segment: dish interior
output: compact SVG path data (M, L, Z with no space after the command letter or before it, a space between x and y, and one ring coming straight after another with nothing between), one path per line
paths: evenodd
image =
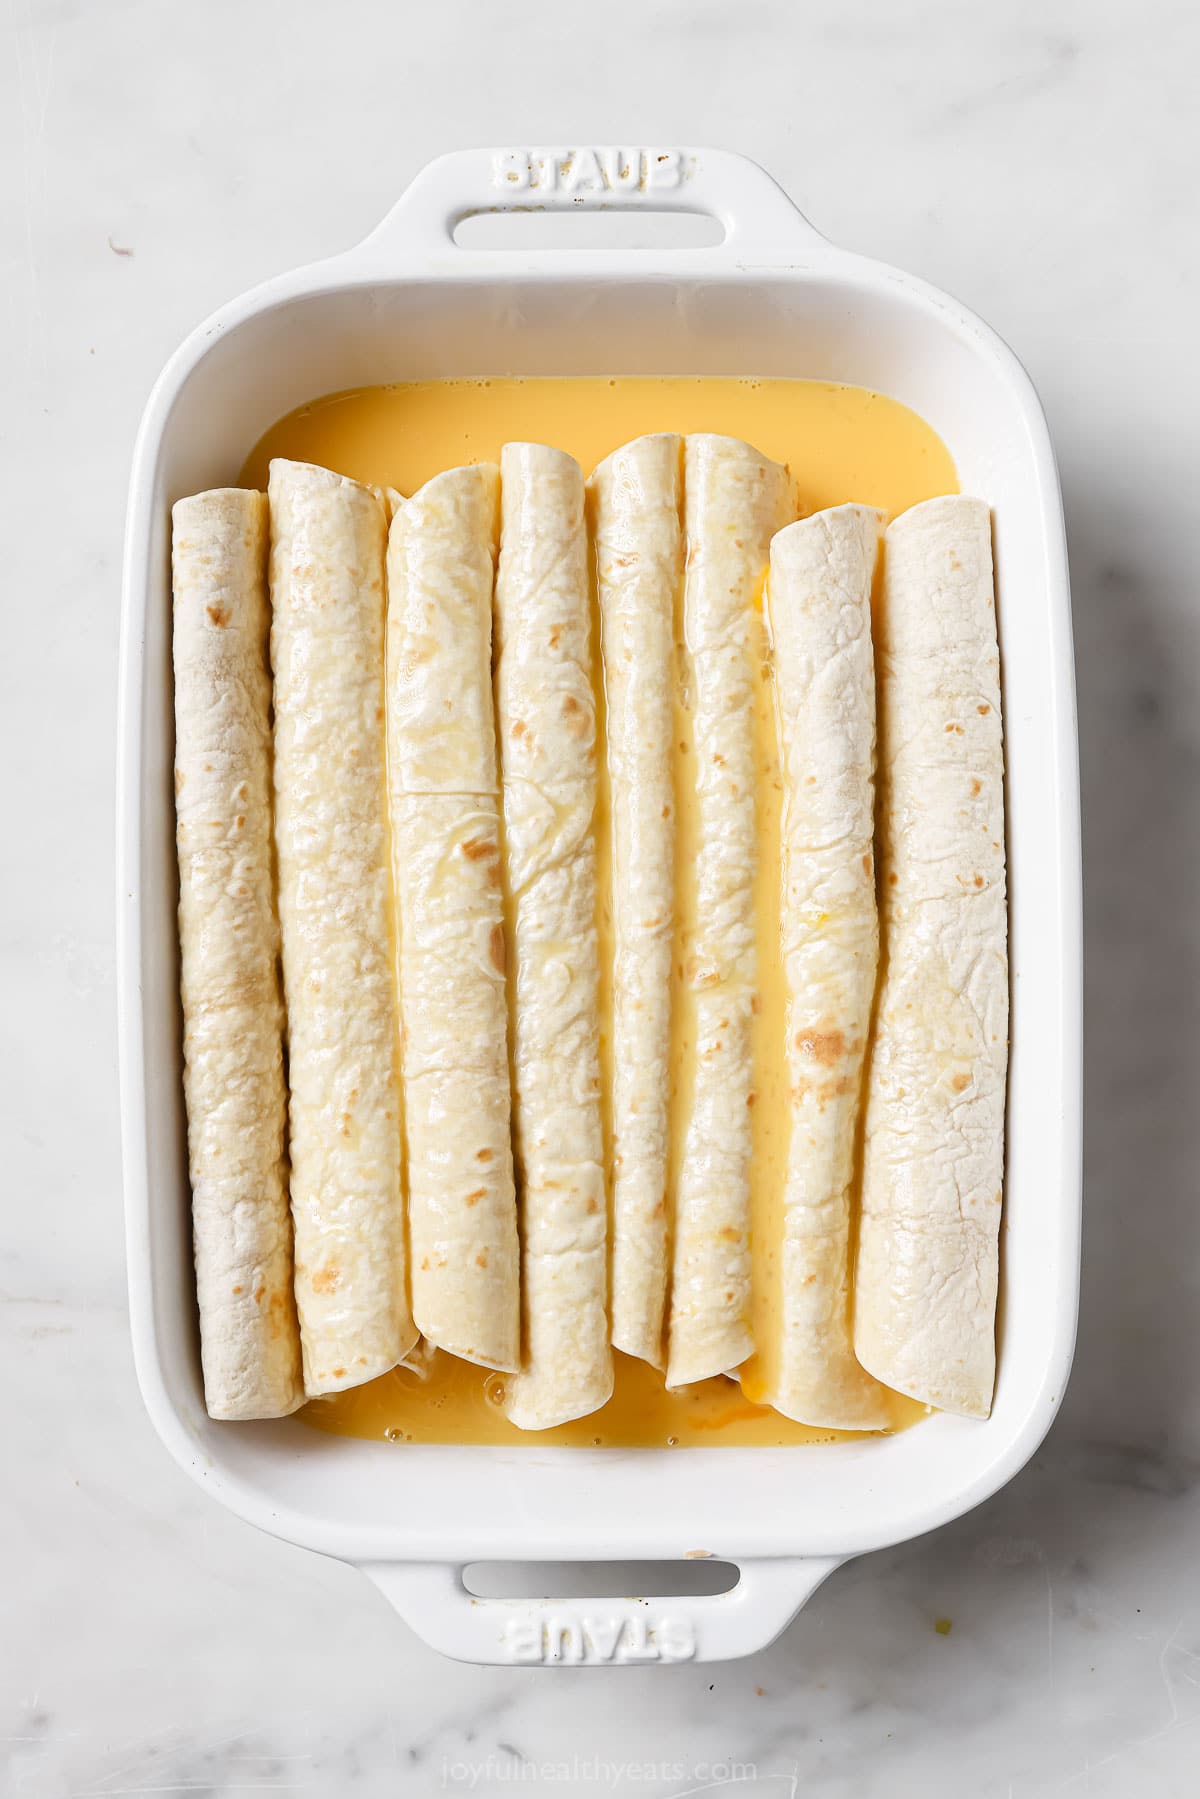
M272 426L247 459L242 484L264 489L272 456L312 462L407 495L454 464L498 459L505 440L547 441L575 457L586 473L618 445L655 431L715 431L744 439L787 468L803 514L851 500L873 504L890 517L935 494L956 491L958 480L948 451L928 426L908 409L883 396L841 384L769 379L592 378L492 378L393 385L325 396L297 409ZM539 1435L542 1441L575 1446L718 1447L829 1442L855 1434L795 1423L752 1399L764 1383L755 1359L738 1382L722 1377L668 1394L658 1372L618 1354L614 1396L600 1411ZM439 1352L420 1373L401 1368L364 1386L308 1404L303 1419L319 1429L394 1442L530 1443L532 1439L509 1424L502 1409L503 1379ZM782 1225L783 1162L790 1128L783 1054L783 975L777 959L761 962L762 996L757 1032L753 1220L755 1341L773 1347L780 1329L773 1271ZM771 680L764 661L754 659L760 858L757 885L761 956L779 938L780 840L778 751ZM605 1092L610 1092L612 928L606 783L602 782L597 828L601 898L599 914L602 978L601 1058ZM686 986L673 982L672 1133L678 1155L682 1127L678 1074L690 1063ZM893 1430L925 1417L926 1407L894 1394L890 1403ZM681 779L681 843L695 839L694 794ZM680 742L681 770L694 763L694 746ZM676 725L690 737L690 714L681 709ZM593 591L593 644L600 632Z

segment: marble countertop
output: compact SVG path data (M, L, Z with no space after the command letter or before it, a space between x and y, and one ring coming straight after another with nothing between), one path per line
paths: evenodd
M1200 1209L1197 1205L1198 677L1195 486L1200 454L1194 92L1200 25L1188 0L1011 0L1005 4L656 0L621 16L531 0L518 9L451 0L424 9L376 0L212 0L190 9L143 0L14 0L0 24L0 237L6 317L0 340L0 488L6 501L0 715L7 826L0 841L0 1093L5 1125L0 1330L5 1377L0 1658L0 1788L15 1795L509 1792L675 1795L716 1789L829 1799L1029 1799L1043 1795L1193 1795L1200 1742ZM918 271L980 311L1018 350L1046 402L1064 481L1075 595L1087 876L1086 1224L1081 1335L1071 1391L1050 1439L1010 1488L952 1527L836 1572L774 1649L742 1664L645 1670L480 1670L443 1663L417 1642L360 1574L262 1536L205 1500L158 1446L135 1388L126 1326L116 1089L112 920L113 746L121 520L132 436L151 378L188 327L231 293L363 236L418 166L441 149L492 141L635 141L644 137L735 146L764 161L833 240Z

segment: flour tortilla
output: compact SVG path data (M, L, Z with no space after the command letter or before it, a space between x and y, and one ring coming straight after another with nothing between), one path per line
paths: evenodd
M612 830L614 966L613 977L613 1189L612 1342L617 1348L662 1368L667 1262L667 1216L670 978L674 923L674 792L672 775L675 607L682 571L682 438L663 433L630 442L602 462L591 478L597 582L602 623Z
M674 1387L728 1371L751 1354L749 1221L751 1177L752 1012L757 982L754 883L757 853L752 669L759 628L755 610L766 571L771 537L794 515L787 471L736 439L700 434L685 441L685 514L687 553L684 602L687 675L693 706L699 829L695 938L686 948L684 976L696 998L696 1073L675 1195L675 1236L666 1383Z
M271 685L267 659L267 503L261 493L225 488L180 500L173 509L173 642L176 731L175 771L185 1088L202 1363L207 1410L216 1419L261 1419L288 1415L303 1402L285 1152L286 1098L282 1058L283 1014L277 964L279 937L271 868Z
M513 443L502 449L502 532L495 602L497 645L496 698L515 961L514 1053L516 1142L520 1169L524 1350L521 1370L506 1384L505 1413L521 1429L538 1430L590 1413L607 1401L613 1387L606 1307L606 1210L600 1094L594 817L597 791L595 711L582 473L572 458L542 445Z
M787 1053L791 1130L784 1189L781 1338L775 1387L763 1398L786 1416L810 1425L851 1430L882 1430L889 1422L885 1390L856 1362L851 1343L850 1241L856 1134L878 959L878 932L873 855L874 813L875 694L871 628L871 590L882 520L871 508L847 504L812 516L781 531L771 545L769 612L784 775L782 947L787 988Z
M412 1302L415 1323L426 1340L472 1362L511 1371L520 1363L519 1262L511 1138L499 808L491 675L491 623L499 470L485 465L441 473L407 502L394 495L388 553L388 756L394 881L399 921L398 982L401 1000Z
M392 517L388 549L388 755L391 787L398 792L473 795L497 793L497 767L491 670L491 615L499 498L499 470L493 463L453 469L431 479L409 500L389 494Z
M889 1386L942 1409L982 1419L990 1411L995 1369L995 1320L1002 1193L1008 1004L1001 710L989 510L979 499L948 497L922 503L897 519L886 533L880 644L883 923L887 965L880 999L867 1102L863 1202L856 1284L855 1350L863 1365Z
M318 1395L355 1386L395 1366L417 1339L405 1294L405 1251L400 1166L397 1021L384 759L384 503L378 494L320 467L276 459L270 466L272 654L275 676L275 798L284 981L288 1015L293 1217L296 1236L296 1286L307 1392Z

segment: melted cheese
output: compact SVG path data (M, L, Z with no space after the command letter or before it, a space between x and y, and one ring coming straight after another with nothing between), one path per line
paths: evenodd
M853 500L894 515L927 497L959 490L947 449L925 423L897 402L862 389L817 382L727 379L502 379L415 383L332 395L299 409L272 427L248 457L243 484L265 487L268 460L275 455L316 462L357 479L410 494L439 471L463 463L498 460L503 443L520 439L550 443L575 457L587 472L623 442L656 431L726 433L743 438L766 456L789 465L800 515ZM779 946L782 788L766 633L754 661L758 840L756 913L761 1002L754 1023L752 1322L759 1353L742 1371L742 1385L722 1377L671 1394L649 1364L617 1354L614 1397L588 1417L531 1436L511 1426L502 1411L503 1378L437 1351L416 1373L402 1367L353 1391L313 1401L300 1416L322 1430L393 1441L630 1446L779 1445L829 1441L851 1434L806 1428L754 1403L779 1336L781 1289L778 1250L789 1134L784 1046L785 989ZM683 693L676 705L677 940L694 914L695 778L690 709ZM609 1145L612 943L607 792L602 756L597 825L602 1066L606 1152ZM674 1167L686 1127L694 1064L695 1011L674 959L670 1126ZM925 1407L896 1395L892 1407L893 1429L924 1416ZM603 694L598 692L598 730L603 731Z
M783 1286L781 1257L786 1167L792 1126L785 1055L787 994L781 944L783 779L775 712L775 690L770 675L770 653L760 596L758 642L755 663L756 817L759 859L756 887L756 924L760 1006L753 1023L754 1105L752 1116L753 1176L751 1211L751 1322L756 1351L738 1372L746 1399L758 1400L776 1384L781 1349Z

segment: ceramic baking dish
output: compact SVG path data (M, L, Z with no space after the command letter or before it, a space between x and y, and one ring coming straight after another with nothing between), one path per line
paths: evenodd
M211 317L175 353L152 392L136 443L126 537L120 703L119 890L121 1081L131 1318L138 1377L154 1424L173 1457L215 1498L264 1530L362 1566L428 1643L474 1662L635 1661L736 1657L770 1642L828 1573L847 1557L919 1535L967 1511L1009 1480L1037 1448L1061 1401L1075 1339L1080 1211L1081 948L1076 736L1067 568L1056 469L1039 401L1015 357L974 315L915 278L829 246L760 168L732 154L701 150L573 148L453 153L426 167L373 235L348 253L268 282ZM254 1426L210 1422L202 1402L191 1255L177 988L168 509L181 494L232 481L255 439L281 414L329 390L422 378L499 375L745 375L819 378L877 388L916 409L948 443L965 489L992 502L1003 660L1011 894L1012 1039L997 1396L986 1424L939 1415L898 1436L818 1448L669 1450L392 1446L314 1433L295 1421ZM738 1564L738 1584L721 1595L607 1599L473 1599L461 1580L465 1563L678 1560L705 1554ZM620 208L710 214L725 228L721 244L703 249L464 249L453 238L462 218L493 210Z

